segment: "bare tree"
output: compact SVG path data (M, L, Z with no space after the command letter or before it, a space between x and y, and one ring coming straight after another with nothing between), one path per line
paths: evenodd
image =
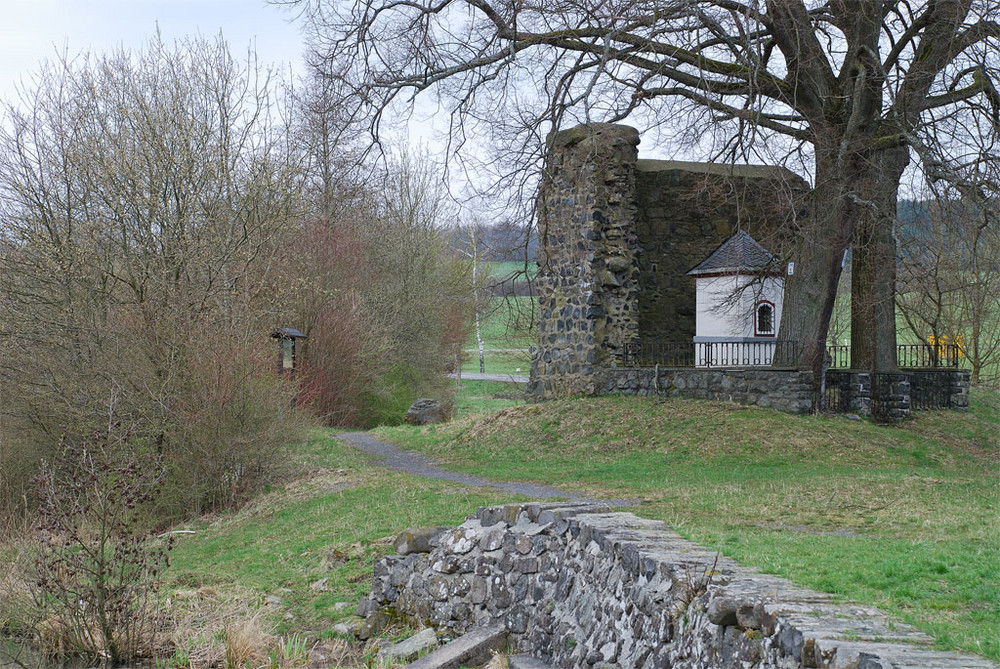
M926 201L921 215L912 219L900 229L901 253L901 282L897 303L909 330L921 342L932 345L945 344L957 345L961 356L970 364L972 383L996 383L1000 376L997 366L1000 362L1000 226L996 226L996 204L992 203L974 205L960 199Z
M453 139L460 145L475 121L488 121L491 129L509 130L515 122L529 140L569 121L614 121L629 118L663 129L675 123L702 134L707 126L715 129L713 159L743 159L765 154L802 158L811 165L814 186L812 214L799 224L795 271L786 283L786 308L779 336L805 344L800 362L819 370L845 249L853 247L852 350L855 368L895 368L895 243L892 237L900 179L914 155L934 155L935 166L953 166L966 143L960 120L944 142L933 131L944 119L963 119L963 109L986 115L980 129L995 136L1000 98L996 92L998 23L996 0L662 0L526 2L519 0L376 0L275 0L301 7L320 71L351 87L357 116L368 118L376 137L384 114L401 104L411 107L422 92L434 92L450 103Z
M136 441L151 440L164 447L173 472L191 476L175 489L191 495L180 504L220 504L237 495L267 457L288 404L270 365L260 366L258 357L272 353L267 336L280 296L266 291L269 266L297 204L297 168L285 150L267 75L250 61L234 58L223 40L190 40L171 46L155 37L143 50L65 60L45 66L19 101L9 104L0 138L0 311L3 423L26 442L56 444L63 432L72 438L87 437L104 418L107 394L113 393L123 422L135 428Z

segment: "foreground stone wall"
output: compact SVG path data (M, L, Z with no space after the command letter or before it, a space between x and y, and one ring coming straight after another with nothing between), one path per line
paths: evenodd
M664 667L699 669L747 667L844 669L935 668L1000 669L982 658L932 651L928 636L891 621L878 609L832 603L830 596L800 588L783 579L751 571L679 537L663 524L596 506L551 504L484 508L458 528L437 530L428 537L406 537L401 555L383 558L376 563L371 593L358 612L372 618L402 615L457 636L479 625L503 624L517 650L559 667Z
M804 370L784 370L768 368L742 368L720 369L688 368L620 368L600 370L597 375L597 392L601 394L621 394L676 397L730 401L745 404L769 407L793 413L809 413L815 409L813 372Z

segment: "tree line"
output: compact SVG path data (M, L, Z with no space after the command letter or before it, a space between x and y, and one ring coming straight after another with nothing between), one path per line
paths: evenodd
M83 55L46 64L5 107L0 142L0 505L6 510L30 498L30 482L42 461L57 461L67 442L80 443L100 433L128 431L131 451L156 453L166 472L165 493L158 498L160 520L236 503L262 484L274 469L276 448L299 435L303 414L358 427L399 419L416 395L443 391L443 373L463 340L471 295L467 263L449 250L443 230L446 202L426 160L400 152L370 161L344 139L338 111L320 83L293 85L256 63L253 53L234 55L222 39L186 39L170 45L156 36L141 51ZM305 371L297 387L277 374L277 348L268 335L277 327L296 327L306 332Z
M795 260L795 273L788 277L779 338L801 343L799 359L786 361L814 370L819 384L845 251L851 250L851 344L853 367L888 372L896 369L895 291L897 282L895 220L901 180L915 172L941 196L946 190L972 200L996 196L996 145L1000 124L1000 5L994 0L642 0L624 3L586 0L529 4L512 0L434 0L359 2L348 0L273 0L299 9L319 72L342 85L346 100L375 138L385 114L429 96L448 105L455 147L479 133L500 149L495 170L510 182L517 171L540 166L550 132L577 123L630 121L694 157L724 162L773 162L811 176L811 206L786 226L795 243L784 260Z

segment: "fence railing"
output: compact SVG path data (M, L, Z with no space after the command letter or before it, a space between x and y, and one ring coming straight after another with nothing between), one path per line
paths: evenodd
M678 343L670 342L642 341L634 344L625 351L625 362L626 366L651 367L658 365L669 367L694 367L696 356L693 342Z
M850 347L845 345L841 346L828 346L827 351L830 356L831 361L830 368L835 369L846 369L850 368Z
M926 344L905 345L897 345L897 365L904 369L953 368L958 368L961 355L960 345L954 344L938 344L934 345ZM851 362L850 346L829 346L827 350L831 358L830 368L837 369L851 369Z
M658 365L669 367L746 367L779 365L796 366L800 350L798 342L773 340L769 341L675 342L642 341L632 345L625 351L624 362L626 366L647 367ZM897 364L904 369L954 368L959 367L960 347L955 344L939 344L935 345L897 345ZM830 369L849 369L851 365L850 346L831 346L827 348L830 358Z
M923 345L897 345L897 364L902 368L926 368L947 367L958 368L961 352L958 344L939 344L933 345L925 344Z
M660 365L667 367L739 367L770 366L774 363L779 364L786 360L793 367L798 358L798 342L780 341L737 342L724 341L722 342L692 342L684 343L662 342L641 342L626 351L625 364L630 366L645 367Z

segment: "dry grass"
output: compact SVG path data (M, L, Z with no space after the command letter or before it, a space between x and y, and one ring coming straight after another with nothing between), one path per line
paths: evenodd
M204 587L196 589L175 591L172 598L165 603L171 610L173 619L160 651L161 663L173 669L194 669L209 668L236 669L359 666L363 665L363 648L340 639L314 640L303 634L276 635L272 611L259 605L259 597L250 591L230 588L224 591Z
M495 653L491 659L482 669L508 669L509 665L509 656L502 653Z
M257 605L257 598L253 593L235 590L223 592L205 587L193 590L177 590L164 604L171 614L171 623L160 643L168 656L172 652L171 664L176 667L253 667L262 666L277 642L273 634L273 624L268 618L265 611Z

